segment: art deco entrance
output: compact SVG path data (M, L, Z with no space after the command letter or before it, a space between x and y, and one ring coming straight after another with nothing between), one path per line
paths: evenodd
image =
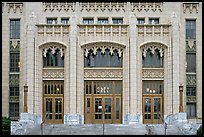
M86 81L84 82L85 94L85 106L84 110L85 116L85 124L89 124L90 123L95 124L99 124L103 123L103 122L107 124L122 123L122 118L121 120L122 114L122 81ZM101 109L100 107L101 105Z
M63 123L63 115L64 117L63 111L64 113L63 104L63 96L64 88L63 81L43 81L43 115L44 117L46 112L47 114L47 120L46 118L45 123L59 124Z
M164 122L162 120L163 116L163 81L143 81L143 123L146 124L159 124Z

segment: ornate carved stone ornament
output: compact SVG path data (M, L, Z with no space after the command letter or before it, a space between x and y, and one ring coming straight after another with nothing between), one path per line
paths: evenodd
M146 45L141 48L143 57L146 57L147 50L150 49L152 54L154 54L156 49L158 49L160 54L161 59L162 58L164 53L164 46L163 45L153 44L154 43Z
M196 75L191 74L193 75L187 74L186 79L186 85L189 86L196 86Z
M142 78L164 78L164 69L143 69L142 72Z
M55 53L58 48L61 56L61 57L64 56L64 50L65 50L63 46L62 48L62 45L54 43L52 43L43 47L43 56L46 57L46 54L49 49L50 49L52 54L56 54Z
M96 3L91 3L87 2L89 3L79 3L80 7L81 5L81 10L79 11L83 12L81 11L86 10L87 12L92 11L90 10L97 12L95 11L100 11L105 12L103 11L108 11L110 12L114 10L118 12L119 11L123 11L125 12L126 7L127 3L126 2L122 3L117 3L119 2L115 3L110 3L112 2L108 3L103 3L105 2L100 3L96 2L98 3L94 2Z
M94 55L96 55L97 51L97 49L101 49L101 51L104 55L105 51L105 49L109 49L112 56L114 50L118 50L117 51L119 55L119 57L121 57L123 52L123 48L125 47L119 45L106 42L102 42L98 43L85 45L83 48L84 48L84 56L87 57L88 57L88 55L92 49Z
M196 13L198 13L199 3L183 3L183 12L186 13L186 11L189 11L189 13L193 13L193 12L195 8Z
M10 74L9 81L9 86L19 86L19 74Z
M187 96L186 98L186 102L196 102L196 96Z
M8 11L6 12L10 13L11 12L11 8L15 14L17 10L17 8L20 12L21 14L23 10L23 3L9 3L11 2L7 3Z
M64 70L62 69L43 69L43 77L44 79L49 78L64 78Z
M140 3L131 3L131 11L134 12L135 10L139 11L139 12L143 10L147 12L151 10L154 12L158 10L158 11L162 12L162 8L163 4L161 1L160 3L158 2L154 3L156 2L150 3L151 2L142 3L138 2Z
M44 8L44 12L50 10L52 13L55 9L56 10L59 12L62 10L67 11L65 12L70 11L74 12L75 10L76 3L71 3L63 2L65 3L59 2L53 2L47 3L49 2L44 2L43 4Z
M17 39L13 40L10 40L10 52L20 52L20 40L15 40Z

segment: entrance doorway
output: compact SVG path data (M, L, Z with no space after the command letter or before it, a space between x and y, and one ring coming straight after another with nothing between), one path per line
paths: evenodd
M85 92L85 103L84 107L85 117L85 124L91 123L94 124L103 124L101 123L109 124L122 123L122 93L122 81L86 81L84 82Z
M163 81L143 81L143 115L143 123L146 124L159 124L163 123Z
M64 105L63 96L64 88L63 81L43 81L43 120L46 114L47 116L45 123L55 124L59 124L63 123L64 112L63 103Z

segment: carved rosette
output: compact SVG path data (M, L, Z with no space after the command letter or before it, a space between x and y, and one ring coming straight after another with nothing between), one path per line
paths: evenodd
M196 86L196 75L193 75L187 74L186 79L186 85L189 86Z
M9 14L11 10L12 9L15 14L17 10L17 8L20 12L21 14L23 10L23 3L7 3L8 11Z
M113 78L122 79L123 75L122 69L84 69L84 78L94 78L92 79L99 78Z
M43 79L50 79L50 78L52 79L57 78L61 78L59 79L64 78L64 69L43 69Z
M19 86L19 74L10 74L9 81L9 86L14 86L12 87Z
M141 48L143 57L146 57L147 50L150 49L152 54L154 54L156 49L158 49L160 54L161 59L162 58L164 54L164 47L165 46L156 44L150 43L152 44L146 45Z
M105 2L100 3L96 2L98 3L91 3L87 2L89 3L80 3L79 5L81 6L81 10L79 11L83 12L81 11L86 10L87 12L92 11L96 12L97 11L103 11L101 12L107 11L112 12L114 10L118 12L119 11L124 11L125 13L126 5L128 3L110 3L112 2L108 3L103 3Z
M188 9L189 13L192 13L194 10L195 8L196 13L198 13L199 3L183 3L183 11L185 14Z
M142 72L142 78L164 78L164 69L143 69Z
M187 96L186 98L186 102L196 102L196 96Z
M47 3L49 2L44 2L43 4L44 8L44 12L47 11L51 10L49 11L54 12L52 11L57 10L59 12L62 10L66 11L66 12L71 10L72 11L74 12L75 10L75 5L77 4L73 3L69 3L65 2L65 3L60 2L56 2L52 3L54 2Z
M139 12L143 10L147 12L151 10L154 12L158 10L158 11L162 12L162 8L163 4L162 2L160 3L156 2L158 3L152 2L154 3L145 2L147 3L142 3L138 2L140 3L132 3L131 6L131 11L134 12L135 10L139 11Z

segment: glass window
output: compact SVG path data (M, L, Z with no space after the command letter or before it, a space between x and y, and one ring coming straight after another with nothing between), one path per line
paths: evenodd
M195 118L196 116L196 103L188 103L186 104L187 110L187 118Z
M90 50L88 56L89 57L84 57L84 67L122 67L122 61L123 57L122 57L124 55L121 55L121 56L120 58L117 50L114 50L112 54L111 53L109 49L105 49L105 51L106 52L102 53L101 49L97 49L97 52L94 56L93 51L94 50Z
M11 19L10 22L10 39L20 39L20 19Z
M61 18L61 24L68 24L69 22L69 18Z
M159 19L157 18L149 18L149 24L159 24Z
M61 56L60 50L58 49L56 49L54 53L53 53L51 49L48 49L46 55L46 57L43 56L43 63L44 67L50 66L48 67L52 66L63 67L64 65L64 56Z
M19 64L20 66L20 54L18 53L11 53L10 56L10 72L19 72L20 69L18 68L20 68Z
M113 24L123 24L123 19L121 18L114 18L116 19L113 18L112 20Z
M143 89L142 87L143 93L144 94L163 94L164 89L163 85L163 81L156 81L158 80L153 81L143 80L142 85L143 83Z
M57 24L57 18L47 18L47 24Z
M94 24L94 19L92 18L84 18L83 20L83 24Z
M195 39L196 37L196 21L194 20L186 20L186 39Z
M9 103L9 117L13 120L17 120L19 117L19 103Z
M108 24L108 18L103 18L105 19L98 19L98 24Z
M143 18L138 18L137 20L137 24L144 24L145 23L145 19Z
M19 96L19 87L10 87L10 96Z
M186 94L186 96L196 96L196 87L187 87Z
M187 53L186 56L187 63L187 67L186 71L189 72L196 72L196 54L194 53Z
M159 68L161 68L163 67L163 57L160 57L160 54L158 49L155 50L154 54L152 54L150 49L148 49L146 53L146 57L142 56L142 63L143 67Z
M44 89L43 87L44 93L45 94L63 94L63 90L64 84L63 86L63 81L43 81L43 85Z

